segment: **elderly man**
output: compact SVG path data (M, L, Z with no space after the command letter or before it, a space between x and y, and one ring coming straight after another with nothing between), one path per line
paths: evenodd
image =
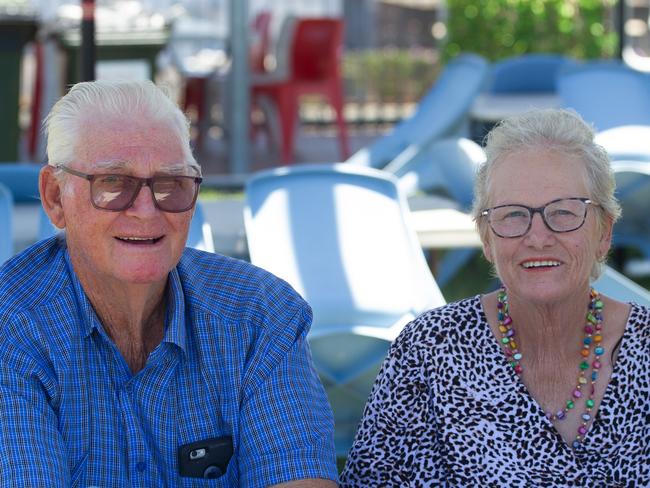
M42 170L40 182L41 201L52 222L66 233L38 243L3 265L0 277L0 486L112 486L335 487L337 477L333 444L333 421L326 397L312 366L306 336L311 320L310 308L286 283L249 264L213 254L187 249L184 245L202 177L190 150L187 122L180 110L151 82L92 82L76 84L54 107L47 120L49 164Z

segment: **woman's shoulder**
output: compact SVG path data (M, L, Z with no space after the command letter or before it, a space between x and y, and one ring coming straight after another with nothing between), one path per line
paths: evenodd
M425 347L440 345L464 330L475 327L476 323L485 319L479 295L466 298L426 311L407 324L396 341L408 347L427 346Z

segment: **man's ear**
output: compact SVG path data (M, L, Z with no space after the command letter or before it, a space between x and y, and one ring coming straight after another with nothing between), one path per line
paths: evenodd
M66 226L64 212L62 204L62 184L54 173L56 169L48 164L41 169L39 177L39 187L41 202L44 209L51 221L57 228L62 229Z

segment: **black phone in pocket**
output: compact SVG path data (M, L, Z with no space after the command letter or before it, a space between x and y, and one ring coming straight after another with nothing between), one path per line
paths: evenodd
M221 437L202 440L183 445L178 448L178 455L179 473L181 477L212 479L218 478L225 473L233 452L232 436Z

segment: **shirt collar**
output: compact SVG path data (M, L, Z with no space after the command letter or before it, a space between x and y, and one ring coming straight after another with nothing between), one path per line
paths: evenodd
M182 351L186 353L186 335L184 295L180 278L176 267L169 272L167 291L167 307L165 319L165 333L162 341L177 345ZM68 270L80 312L80 321L84 337L88 337L95 330L106 336L104 329L91 304L75 272L67 248L64 254Z

